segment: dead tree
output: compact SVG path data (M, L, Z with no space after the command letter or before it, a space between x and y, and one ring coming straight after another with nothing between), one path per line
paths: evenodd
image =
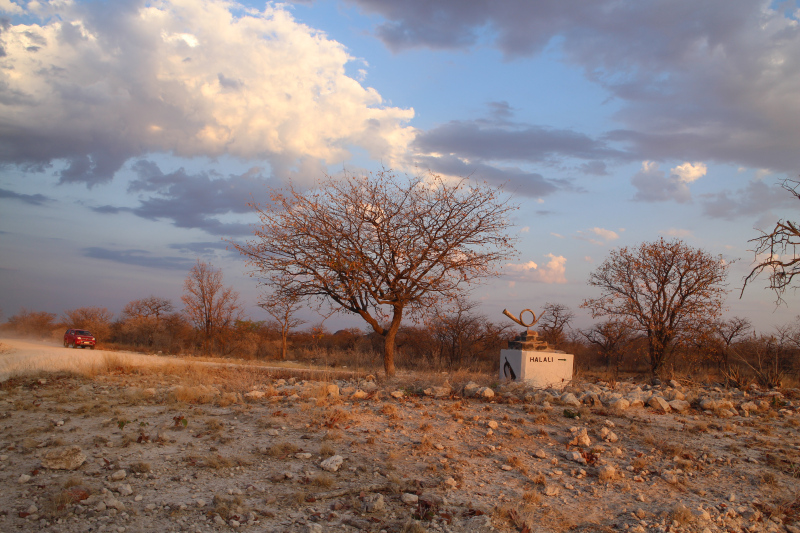
M779 220L770 232L761 231L761 235L749 241L755 244L754 253L755 265L745 279L740 295L744 292L745 287L764 271L768 271L769 288L773 290L776 294L778 305L783 301L783 295L787 289L791 287L794 277L800 274L800 256L797 252L800 248L800 223L788 220ZM781 186L800 201L800 181L786 179Z
M565 340L565 330L569 327L575 316L567 305L547 302L544 306L537 325L542 335L542 340L556 347L560 346Z
M221 332L234 326L235 322L243 317L243 310L239 300L239 294L230 287L224 287L222 271L209 264L198 260L189 272L184 284L184 293L181 298L185 306L184 311L190 320L202 334L204 347L207 352Z
M260 301L258 305L274 318L281 330L281 360L286 360L288 345L288 335L291 330L305 323L306 321L296 317L295 314L302 306L302 301L298 295L286 289L286 283L278 283L278 285Z
M384 338L384 366L387 376L395 375L394 355L396 334L404 317L421 312L443 301L452 301L474 282L497 273L493 266L513 253L513 240L507 233L509 212L513 209L496 189L462 180L454 182L432 175L403 179L387 170L373 175L347 176L339 181L329 177L314 190L303 193L292 187L284 192L274 190L270 204L253 206L261 221L254 231L255 239L243 245L233 244L247 259L255 274L268 282L276 278L289 280L289 289L299 297L317 299L337 310L357 314Z

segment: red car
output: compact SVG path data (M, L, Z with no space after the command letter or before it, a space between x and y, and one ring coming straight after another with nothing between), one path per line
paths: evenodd
M87 330L75 329L68 329L64 335L64 347L68 347L75 348L79 347L83 348L87 346L93 349L95 348L96 340L94 336Z

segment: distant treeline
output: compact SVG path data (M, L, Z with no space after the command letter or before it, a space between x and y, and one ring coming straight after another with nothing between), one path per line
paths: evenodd
M151 297L129 303L118 317L103 307L83 307L67 311L63 315L23 309L0 326L5 333L60 342L67 328L85 328L95 334L100 349L131 350L160 354L270 360L281 359L281 325L274 321L235 320L229 327L217 328L211 340L168 300ZM796 386L800 375L800 319L766 333L756 333L745 319L733 318L684 335L670 348L666 375L700 376L735 386L756 382L763 386ZM458 369L495 373L499 353L520 330L518 326L490 321L469 304L460 306L451 313L429 319L426 324L401 327L397 340L399 368L450 371ZM634 373L648 373L647 340L620 322L604 322L587 329L571 328L572 314L567 306L547 303L548 312L537 325L540 337L553 347L575 354L577 373L603 373L607 380ZM368 369L380 369L383 340L379 335L352 328L331 332L323 323L288 332L288 359L329 366Z

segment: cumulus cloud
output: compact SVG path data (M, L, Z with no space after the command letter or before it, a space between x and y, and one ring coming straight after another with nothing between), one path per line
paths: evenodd
M519 281L525 281L540 282L550 284L560 284L567 283L565 272L565 268L566 258L562 256L557 256L551 253L544 256L549 258L547 264L540 267L536 262L530 261L519 264L509 263L505 265L506 276Z
M800 154L795 145L800 132L800 38L796 16L783 3L745 0L709 0L699 5L695 0L656 0L647 2L604 0L576 5L562 0L509 0L505 1L419 0L348 0L367 12L379 15L375 34L393 51L419 47L462 50L493 43L509 59L541 53L549 45L559 46L565 60L582 68L586 76L603 87L621 104L616 117L622 127L607 134L606 140L623 142L642 159L658 160L683 158L739 164L752 168L769 168L793 173L800 165Z
M631 182L637 190L635 200L650 202L675 201L683 204L692 200L688 184L705 174L707 168L701 163L696 164L686 163L672 169L669 175L659 169L659 164L652 161L644 161L640 170L632 177Z
M21 6L14 2L10 0L0 0L0 12L16 15L20 15L26 12Z
M413 110L386 106L376 91L345 75L345 64L352 59L341 44L294 20L284 6L268 4L263 11L248 9L224 0L162 0L154 2L132 2L101 6L68 2L30 3L26 6L43 17L41 23L7 24L0 37L4 54L0 61L0 162L45 167L60 159L67 165L60 175L62 182L81 182L90 186L110 180L127 159L151 153L171 153L178 156L228 156L269 161L275 175L290 171L300 161L341 162L354 146L390 163L404 153L415 132L404 124L413 117ZM6 0L0 7L16 6Z

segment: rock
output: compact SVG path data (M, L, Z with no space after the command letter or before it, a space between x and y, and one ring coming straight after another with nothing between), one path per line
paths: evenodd
M620 398L610 404L609 407L614 410L621 411L627 410L631 405L629 401L624 398Z
M31 480L31 476L26 474L22 474L18 479L18 483L26 483Z
M295 458L300 459L302 459L306 460L311 458L313 454L304 452L300 452L295 454Z
M607 427L603 427L599 432L600 437L607 442L614 443L618 441L618 436L612 431Z
M113 497L105 499L105 504L107 507L116 509L119 511L124 511L126 508L124 504L119 500Z
M327 396L336 397L340 396L340 390L337 384L328 384L326 388L326 392Z
M668 402L663 398L659 396L653 395L647 403L648 406L661 412L666 413L670 412L671 408Z
M591 444L591 440L588 435L586 428L582 428L578 431L577 428L573 428L575 436L569 443L570 445L575 446L589 447Z
M401 496L401 501L406 504L410 504L409 505L418 503L419 497L415 494L407 493L403 493Z
M547 455L545 451L541 449L538 449L532 454L538 458L543 459L547 458Z
M366 512L371 513L383 511L385 508L385 501L383 495L379 493L372 494L367 494L364 498L362 505L362 509Z
M498 428L498 423L496 422L497 421L491 420L487 422L487 426L491 429L493 429L493 430Z
M682 399L676 399L669 402L668 403L671 409L681 413L688 411L690 408L690 403Z
M358 389L351 395L351 399L358 400L367 398L368 394L364 391L360 389Z
M477 383L470 381L464 387L462 393L464 396L471 397L477 395L478 391L481 387Z
M198 499L194 502L197 507L201 507L201 508L206 506L206 501L202 499Z
M442 398L450 395L451 391L452 391L450 387L430 387L422 392L427 396L431 396L435 398Z
M581 407L581 403L573 393L567 392L562 395L560 399L563 404L571 406L576 407Z
M307 524L304 531L306 533L324 533L324 529L321 524L314 523L312 522Z
M256 400L264 398L266 395L266 393L262 391L254 390L249 392L244 395L247 398L251 400Z
M559 495L559 491L558 487L552 485L548 485L544 487L543 491L546 496L550 496L551 497Z
M122 496L130 496L133 492L132 488L130 484L124 484L117 488L118 493Z
M344 460L343 456L335 455L324 460L320 463L320 467L324 470L330 472L336 472L341 466Z
M404 393L402 391L398 390L397 390L390 393L391 396L396 399L400 399L404 397Z
M42 461L42 465L46 468L60 470L75 470L85 462L87 458L79 446L74 445L58 450L51 450L45 456Z
M110 479L113 481L120 481L126 478L127 474L127 473L124 469L120 469L111 474Z
M666 471L661 473L661 478L668 483L673 484L677 484L678 480L677 476L673 473L669 471Z
M361 389L362 389L367 392L372 392L376 390L377 390L378 386L377 385L374 381L374 377L373 376L373 380L369 380L369 375L366 382L361 383Z
M586 460L581 453L576 451L566 452L565 457L569 460L581 464L586 465Z
M739 408L745 413L745 416L749 416L749 413L754 411L758 411L759 409L758 405L751 401L749 402L745 402L741 404Z
M598 470L598 477L600 481L605 482L611 481L615 479L617 475L616 468L612 465L602 465Z
M477 395L478 397L487 398L493 398L495 395L495 393L491 388L487 387L482 387L477 391Z
M444 480L445 485L446 485L450 488L454 488L457 486L457 482L453 477L449 476Z

